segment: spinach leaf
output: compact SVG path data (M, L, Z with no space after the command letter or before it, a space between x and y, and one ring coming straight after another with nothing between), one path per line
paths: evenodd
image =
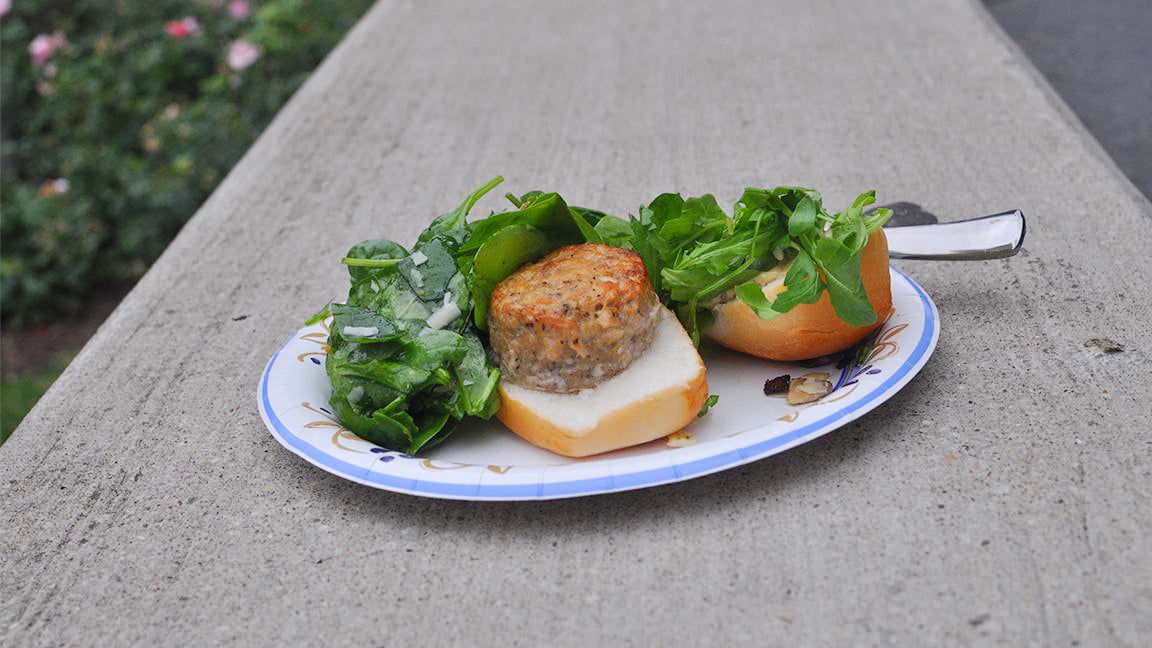
M352 281L355 282L378 276L399 262L399 260L407 256L409 252L402 246L389 240L366 240L352 247L345 256L344 261L348 268ZM358 264L354 261L370 261L379 263L373 264Z
M388 413L382 410L376 410L369 414L362 414L347 401L346 397L334 396L330 402L338 419L345 428L366 440L382 447L393 449L405 449L410 445L415 427L409 416L401 412Z
M499 177L473 192L454 210L434 219L410 251L392 241L370 240L353 247L344 259L352 279L347 304L332 304L320 314L333 316L326 367L333 390L331 401L340 420L351 431L385 447L414 453L443 441L455 430L457 421L467 416L491 417L499 407L499 372L487 355L479 332L484 324L492 288L518 268L560 246L584 241L625 240L627 229L623 221L596 210L568 206L557 193L536 192L510 197L516 208L468 224L466 217L477 200L501 182Z
M426 446L435 445L430 442L438 435L444 431L449 419L449 413L446 411L432 414L419 423L419 429L418 434L414 437L406 450L407 454L414 454ZM447 436L447 434L443 434L441 439Z
M457 272L457 266L454 258L445 244L444 239L436 237L419 246L413 254L401 260L397 267L397 271L406 281L415 295L422 300L438 300L444 295L450 281Z
M473 284L474 320L477 327L486 330L488 308L492 292L496 285L526 263L539 258L559 246L560 242L535 226L519 223L513 223L493 233L477 251L474 260L474 279Z
M604 214L593 210L571 206L569 210L573 220L580 232L584 242L591 243L604 243L603 239L595 228L596 224Z
M356 306L344 304L332 304L329 309L334 320L331 327L335 334L350 342L364 343L383 342L397 339L399 332L394 320L383 316L376 312Z
M628 221L618 217L609 215L605 215L596 224L594 228L601 241L606 244L618 247L629 247L629 243L632 233L631 227Z
M503 176L497 176L474 191L454 210L438 217L417 238L416 248L420 248L436 236L446 236L458 242L462 242L467 235L466 226L466 218L477 201L504 181Z
M510 225L530 225L546 233L559 244L573 244L585 241L578 221L579 217L573 213L562 198L556 193L531 192L521 197L521 205L519 210L494 214L484 219L471 224L468 239L460 246L458 254L473 253L486 243L495 233Z
M455 377L459 386L463 414L487 418L493 415L499 409L500 400L497 388L499 383L500 371L491 365L480 339L472 333L465 336L466 351L462 360L456 365Z

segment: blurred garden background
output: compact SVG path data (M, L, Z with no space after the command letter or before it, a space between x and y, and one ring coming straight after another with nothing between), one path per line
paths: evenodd
M83 344L252 143L282 105L373 1L365 0L0 0L0 353L0 440L1 444Z

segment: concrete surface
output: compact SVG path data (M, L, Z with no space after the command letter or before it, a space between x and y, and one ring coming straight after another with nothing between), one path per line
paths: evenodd
M1152 444L1149 397L1152 206L1129 186L974 1L515 3L384 1L372 11L305 86L0 452L0 632L5 646L241 644L713 645L1147 645L1152 634ZM253 397L263 363L315 308L346 286L338 256L352 243L373 235L411 240L426 221L496 172L516 188L555 188L580 203L627 210L661 190L714 191L730 202L745 184L812 183L836 205L871 186L886 200L915 202L946 220L1020 207L1031 218L1026 252L1012 260L973 264L900 263L931 292L941 311L944 333L935 358L900 395L856 424L775 458L682 485L598 498L540 504L483 505L429 501L369 490L318 471L279 447L261 425ZM1109 337L1126 349L1108 356L1084 342Z
M1043 74L1136 186L1148 197L1152 197L1152 75L1148 72L1152 64L1152 1L1139 0L985 0L991 13Z

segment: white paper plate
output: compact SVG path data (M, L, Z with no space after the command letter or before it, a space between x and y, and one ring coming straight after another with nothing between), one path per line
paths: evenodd
M672 448L663 439L641 446L584 459L568 459L529 445L496 421L467 421L444 444L416 457L382 449L355 436L337 423L329 406L330 386L323 365L327 348L327 322L301 329L271 358L262 376L258 391L259 410L271 433L282 445L319 468L358 483L390 491L439 498L467 500L529 500L574 497L628 490L680 481L734 467L787 450L849 423L881 404L907 384L926 363L939 337L939 319L934 303L914 281L893 268L892 279L894 314L874 338L874 345L861 364L839 369L831 365L816 367L770 362L716 348L704 350L710 390L721 397L713 411L688 427L696 442L688 447ZM824 371L837 390L817 403L791 407L783 397L766 397L762 391L765 380L781 374L804 375Z

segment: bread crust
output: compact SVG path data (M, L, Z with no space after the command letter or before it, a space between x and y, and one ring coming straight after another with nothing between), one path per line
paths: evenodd
M689 424L698 414L708 396L708 387L704 368L702 363L696 376L685 385L668 388L645 399L631 402L607 414L592 431L576 431L565 429L546 419L515 398L501 385L500 390L502 405L497 415L500 421L518 435L534 445L568 457L584 457L645 443L672 434Z
M884 323L893 312L887 241L882 229L872 233L861 257L861 274L870 301L877 315L876 323L861 327L851 327L837 317L827 292L815 304L803 304L771 320L762 320L750 307L736 299L714 307L715 322L705 334L727 348L775 361L797 361L838 353L851 347ZM784 290L782 281L765 287L765 296L771 299Z

